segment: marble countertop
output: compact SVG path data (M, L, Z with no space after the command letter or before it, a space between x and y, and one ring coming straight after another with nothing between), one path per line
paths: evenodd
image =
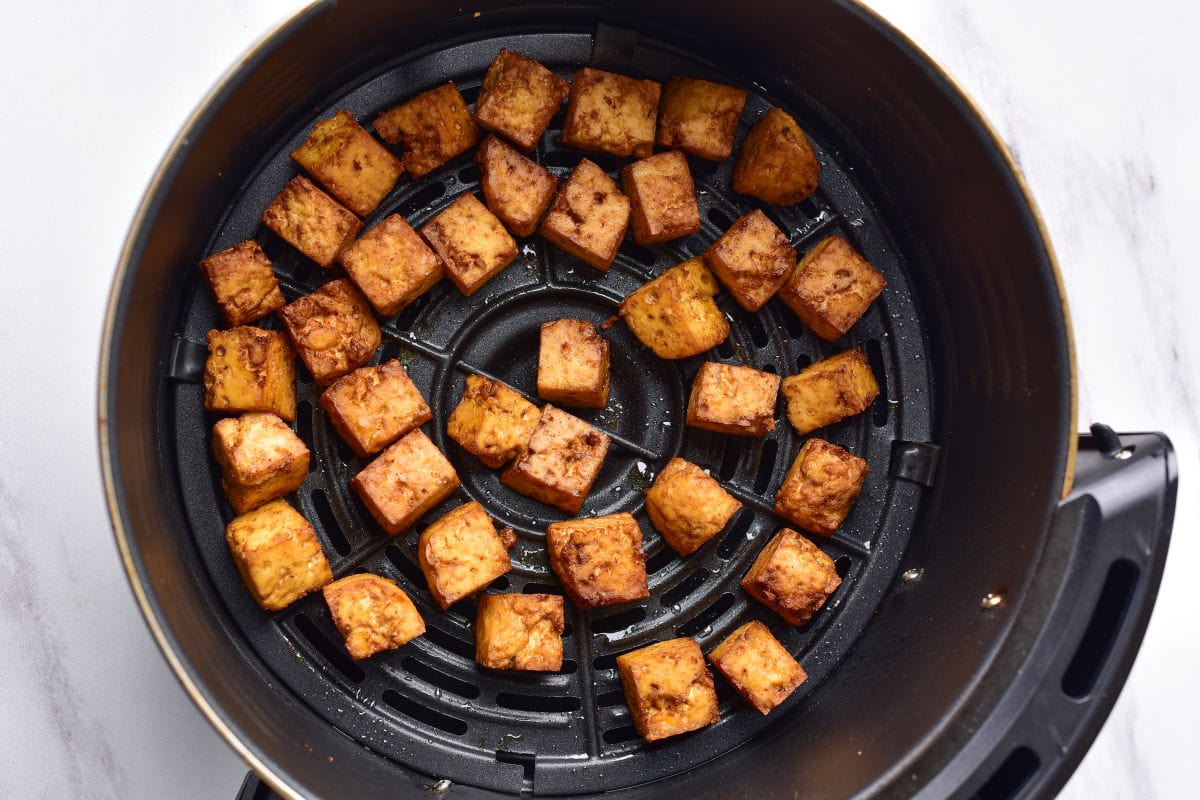
M185 4L29 2L6 10L0 32L0 94L9 110L0 135L4 156L2 209L4 291L0 293L0 420L0 639L9 643L0 650L0 798L233 798L247 769L192 706L150 638L125 580L104 506L95 443L95 375L104 304L124 233L158 160L185 118L215 80L248 46L301 4L293 0L230 0ZM1190 244L1200 211L1200 96L1193 81L1200 72L1200 5L1180 0L1143 0L1132 13L1128 2L1048 0L972 3L943 0L870 0L874 6L942 63L975 98L1009 144L1027 177L1057 249L1073 314L1079 357L1081 426L1099 419L1119 430L1166 430L1178 450L1182 481L1169 561L1155 614L1129 681L1096 743L1063 793L1063 798L1194 798L1195 719L1200 715L1200 645L1190 584L1200 567L1200 326L1192 316L1200 284Z

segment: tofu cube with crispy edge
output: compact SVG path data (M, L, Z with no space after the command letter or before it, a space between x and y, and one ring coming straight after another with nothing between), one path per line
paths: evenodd
M390 535L395 536L408 528L422 516L452 493L459 486L460 481L452 465L423 432L417 428L388 448L350 481L351 486L383 529Z
M832 559L808 539L792 529L782 528L764 547L741 582L742 588L751 596L781 616L789 625L803 625L819 610L841 582Z
M492 468L498 468L516 456L525 446L538 422L540 411L537 406L503 383L476 375L467 375L461 400L448 419L447 432L458 444Z
M646 510L651 522L669 545L683 557L693 553L722 530L732 517L741 509L742 505L697 465L677 457L671 459L645 493Z
M295 373L295 354L284 333L247 326L241 326L225 330L210 330L206 335L208 350L204 373L205 401L205 410L226 413L257 411L274 413L286 421L294 421L296 413Z
M622 186L631 203L631 214L634 239L639 244L661 243L700 231L700 218L694 185L685 155L679 149L649 157L626 166L621 172Z
M440 517L421 534L417 547L420 567L425 576L433 598L443 610L459 600L474 595L493 581L511 570L511 564L506 548L491 519L479 502L470 502Z
M616 662L626 700L631 712L635 729L645 739L651 742L701 728L719 721L718 701L712 680L699 645L694 639L684 637L655 644L617 656Z
M533 671L561 671L563 658L564 605L562 596L546 594L490 594L479 597L475 626L476 648L476 661L482 666L493 669Z
M865 411L879 393L879 387L865 355L860 348L854 348L814 363L799 373L783 379L781 385L782 393L786 401L788 418L798 433L804 434Z
M541 64L517 52L501 49L485 75L475 107L475 117L481 126L505 137L527 152L533 150L569 92L570 85Z
M360 368L340 378L321 394L320 404L327 412L336 430L361 459L376 453L397 439L432 419L431 410L399 361L392 359L379 365Z
M546 541L550 564L568 595L577 606L586 609L645 599L649 596L641 529L632 514L622 512L604 516L578 519L548 524Z
M757 311L775 294L787 279L796 263L796 251L789 243L786 235L760 210L756 209L735 222L704 254L706 264L742 307L749 311Z
M301 359L308 368L318 385L325 386L370 360L381 343L381 332L366 300L347 279L339 279L326 284L319 289L292 302L280 311L280 317Z
M442 261L400 215L394 213L365 233L345 250L338 259L349 277L381 316L393 316L431 288L444 276Z
M340 110L334 117L317 122L304 143L291 153L291 157L313 176L335 197L356 214L364 217L371 214L392 189L403 170L401 162L367 132L347 110Z
M374 121L376 132L390 144L404 143L403 164L414 178L419 178L448 162L476 145L482 137L482 133L461 94L452 81L434 89L421 93L399 106L382 113Z
M868 462L829 442L812 437L804 443L776 496L774 511L809 532L830 536L846 518L858 497L869 468Z
M221 471L223 487L230 504L236 513L244 513L299 489L307 474L310 458L309 448L276 414L251 411L236 418L225 418L214 424L212 440L213 452Z
M709 655L709 660L743 698L761 714L766 715L790 696L807 678L805 671L762 622L753 620L739 627L721 642Z
M323 594L335 625L344 640L347 651L354 660L364 659L383 651L396 649L425 632L423 619L407 594L392 581L374 574L352 574L323 587Z
M272 501L254 510L236 517L226 526L226 539L230 552L246 586L258 604L265 610L272 611L283 609L296 600L330 582L333 578L330 566L314 530L304 517L282 499Z
M480 182L487 206L516 236L526 237L532 235L552 202L559 183L559 179L547 170L495 136L489 136L480 147L475 159L480 173Z
M886 286L886 279L842 237L834 235L824 239L802 259L789 279L779 291L780 299L792 309L803 322L823 339L833 341L846 333L861 317Z
M698 355L718 345L728 337L730 330L729 323L712 298L719 292L716 280L700 258L693 258L667 270L627 296L620 304L619 314L636 337L660 358L677 359Z
M200 262L200 266L213 292L224 317L232 327L254 322L283 307L286 302L272 269L272 264L256 241L248 240L206 258Z
M753 196L775 205L791 205L802 201L814 192L818 185L820 166L810 141L793 118L781 109L772 108L752 127L742 145L733 171L732 186L736 192Z
M545 401L583 408L602 408L607 404L610 387L610 360L609 343L602 338L591 322L575 319L561 319L541 324L537 385L538 396Z
M630 200L619 191L616 182L597 165L586 158L580 161L567 180L559 189L552 206L537 231L551 243L596 269L606 271L612 264L629 224L630 214Z
M572 81L561 143L569 147L621 156L635 156L641 158L651 155L655 141L656 121L662 85L656 81L636 79L628 76L585 67L576 72Z
M354 214L318 188L304 176L300 175L292 179L274 199L261 216L261 221L271 230L321 267L330 267L339 254L347 247L362 228L362 223Z
M722 161L731 155L738 124L747 96L744 90L722 84L685 76L672 76L664 86L657 130L657 144L664 147L680 149L692 155L712 161Z
M520 493L556 507L568 514L578 513L600 470L610 445L609 437L583 420L547 404L542 410L533 431L513 462L501 476L501 482Z
M702 363L693 381L686 417L686 424L700 429L740 436L764 436L775 428L774 414L780 382L779 376L744 366L724 364L710 361Z
M471 192L465 192L421 229L421 235L441 259L447 275L463 295L469 296L513 261L518 255L517 244L498 218Z

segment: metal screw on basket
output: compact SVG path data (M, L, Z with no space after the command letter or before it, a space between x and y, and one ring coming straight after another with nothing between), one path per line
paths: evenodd
M984 610L992 610L1002 605L1004 599L1002 594L996 593L989 593L981 599L981 608Z
M901 579L903 583L913 583L921 579L924 574L924 568L910 568L902 574Z

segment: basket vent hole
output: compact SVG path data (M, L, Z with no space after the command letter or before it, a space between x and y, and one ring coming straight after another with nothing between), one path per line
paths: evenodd
M780 304L783 306L778 311L778 315L782 320L785 328L790 338L794 340L799 340L804 338L808 333L808 329L796 314L789 308L785 305Z
M711 627L714 622L735 605L735 596L731 593L725 592L711 606L677 629L678 635L682 636L709 635Z
M407 218L425 209L443 197L446 192L446 187L440 182L434 181L414 194L401 204L398 210L401 215Z
M719 479L727 482L731 480L736 472L741 455L745 445L741 440L731 437L729 442L728 440L726 447L718 472Z
M428 305L430 294L425 293L412 303L405 307L396 317L393 327L398 331L410 331L424 309ZM388 356L389 350L385 348L385 358L399 358L399 349L397 345L392 355ZM389 349L395 345L388 345Z
M582 703L580 697L568 696L538 695L510 692L499 692L496 697L496 701L499 706L510 709L546 713L567 713L580 710Z
M549 594L562 596L564 593L562 587L557 584L546 584L532 582L524 584L522 592L528 594Z
M632 724L606 730L602 735L603 741L608 744L615 744L627 742L639 738L636 730Z
M739 546L745 539L745 535L753 522L754 518L753 514L749 509L743 508L738 512L733 525L718 549L717 553L720 558L727 560L735 553Z
M644 266L650 267L657 263L658 257L655 253L646 247L628 242L622 244L622 252L628 255Z
M798 208L805 216L811 220L815 220L821 217L822 211L810 196L799 204Z
M337 521L326 494L321 490L316 490L311 493L312 504L322 528L338 554L344 556L350 552L351 546Z
M457 172L457 177L460 182L464 184L472 184L480 182L480 173L477 167L473 164Z
M578 663L576 661L569 659L563 659L562 666L560 672L562 674L571 674L577 671L578 667Z
M753 486L755 494L762 495L768 490L773 474L778 451L778 442L772 438L763 443L762 452Z
M691 575L678 585L662 595L661 602L664 607L669 607L681 602L694 592L710 578L712 573L703 568L699 568Z
M348 465L353 464L357 457L353 450L340 435L332 437L336 442L336 455L339 461L344 465Z
M708 219L717 227L722 231L726 231L733 224L733 220L721 210L717 208L711 208L707 213Z
M593 660L593 668L598 671L612 670L616 668L616 661L617 657L626 653L631 652L640 646L636 645L624 649L615 651L595 657Z
M595 620L591 624L592 633L609 633L623 630L643 621L647 615L645 608L637 607Z
M664 547L647 559L646 566L648 574L655 574L670 564L675 558L675 552L668 547Z
M851 566L851 559L847 556L842 556L834 560L835 569L840 579L844 579L848 573Z
M465 641L448 633L440 628L428 625L424 635L435 645L455 654L465 659L473 661L475 657L475 648L474 643Z
M365 678L365 672L348 655L342 646L333 642L304 614L297 614L294 620L294 624L303 637L335 668L353 683L361 683Z
M1072 698L1081 699L1090 694L1111 650L1131 602L1139 577L1138 567L1130 560L1122 559L1113 563L1109 570L1087 627L1061 681L1062 690Z
M386 550L386 554L389 560L410 583L418 587L426 586L425 578L418 565L414 563L398 548L390 545Z
M887 383L881 344L878 340L869 340L865 346L867 358L875 378L880 388L880 393L873 402L871 413L872 423L877 427L885 427L888 421L889 409Z
M684 248L685 252L692 254L695 257L699 257L706 251L708 244L703 237L696 235L686 240Z
M497 750L495 754L496 760L501 763L520 765L522 769L523 794L531 793L533 789L536 763L536 755L532 753Z
M297 403L296 416L296 432L300 439L311 449L313 441L313 405L307 401L303 400Z
M727 360L733 358L735 351L732 343L729 337L718 344L715 349L720 358Z
M445 673L410 656L405 656L400 665L411 674L432 685L449 692L468 699L474 699L480 696L480 689L475 685Z
M510 586L510 578L506 575L502 575L494 580L490 585L490 588L499 591L506 591Z
M547 167L574 168L581 158L580 154L565 150L551 150L544 155L541 160L542 164Z
M623 690L619 689L615 689L598 694L596 700L597 706L602 707L615 707L624 704L626 700Z
M1015 749L1000 765L987 781L974 796L975 800L1009 800L1016 797L1040 767L1040 758L1028 747L1022 746Z
M809 356L805 354L800 354L796 360L797 366L800 370L804 370L813 363L813 359Z
M440 712L422 703L407 697L394 690L390 689L383 692L382 701L397 711L415 720L448 733L461 736L467 732L469 726L465 721Z
M758 314L750 314L745 317L746 321L746 326L756 347L762 349L768 345L769 339L763 323Z

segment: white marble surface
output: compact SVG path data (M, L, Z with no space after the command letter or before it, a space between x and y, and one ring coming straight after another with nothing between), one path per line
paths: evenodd
M0 798L231 798L245 769L189 703L149 638L122 573L103 504L95 445L94 384L104 302L124 232L156 163L190 110L245 48L298 6L294 0L219 0L192 4L47 2L6 6L0 26L0 94L7 112L0 131L2 145L0 347L0 610ZM1200 6L1184 0L1074 2L1059 0L959 3L942 0L872 0L875 6L944 64L983 107L1018 156L1057 247L1073 311L1079 355L1081 424L1100 419L1121 430L1161 429L1170 433L1179 452L1182 484L1172 549L1156 613L1126 689L1092 750L1063 794L1068 798L1193 798L1200 651L1191 585L1200 564L1200 458L1200 326L1193 315L1200 289L1193 242L1200 213L1200 98L1195 85Z

